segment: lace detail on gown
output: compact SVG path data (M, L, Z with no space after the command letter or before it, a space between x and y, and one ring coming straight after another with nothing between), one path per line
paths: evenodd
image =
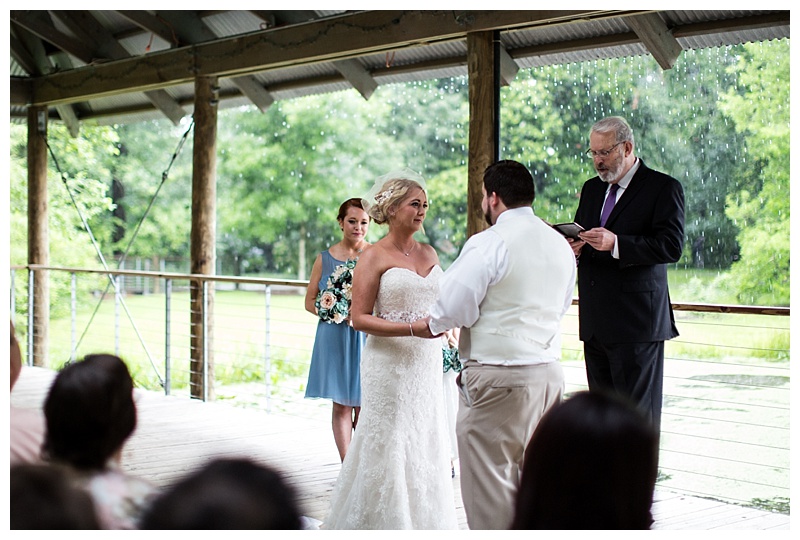
M449 453L441 386L441 340L407 336L388 338L369 335L363 351L361 369L362 407L357 428L333 491L331 510L323 525L325 529L458 529L450 468ZM408 269L390 268L382 276L374 311L387 320L411 322L425 316L438 294L438 282L443 270L437 266L425 278Z

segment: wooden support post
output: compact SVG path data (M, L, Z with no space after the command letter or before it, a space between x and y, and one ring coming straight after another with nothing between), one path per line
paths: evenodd
M216 77L199 77L195 81L194 134L192 190L191 265L191 273L211 275L215 274L216 253L215 249L216 231L216 147L218 84ZM191 283L191 374L190 385L192 398L213 400L213 328L214 284L210 283L207 289L208 295L204 303L202 283Z
M498 89L497 80L499 67L495 61L496 52L493 41L494 32L486 31L467 34L467 55L469 94L469 109L470 115L469 128L468 181L468 205L467 232L469 236L488 228L481 208L483 177L484 170L497 159L498 135L496 125L499 112L497 108L497 95Z
M28 109L27 167L28 171L28 264L49 265L48 193L47 186L47 108L43 106L33 106ZM33 334L33 363L37 366L48 366L47 352L49 317L49 279L47 270L35 270L34 275L33 304L33 328L27 328Z

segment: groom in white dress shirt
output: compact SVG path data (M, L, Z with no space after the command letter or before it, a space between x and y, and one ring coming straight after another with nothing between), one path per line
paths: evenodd
M535 192L533 177L523 165L506 159L489 166L484 173L482 208L490 228L469 238L458 257L440 279L440 298L432 308L430 317L414 323L413 334L431 338L451 328L461 328L459 355L465 364L458 380L460 400L457 422L458 449L461 462L461 492L470 529L507 529L511 525L526 447L542 415L563 398L564 380L561 364L561 319L571 304L576 275L575 258L565 238L535 215L532 209Z

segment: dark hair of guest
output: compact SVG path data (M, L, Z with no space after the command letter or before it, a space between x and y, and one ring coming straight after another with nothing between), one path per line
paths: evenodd
M82 470L102 470L113 455L120 449L136 428L137 416L133 395L133 382L126 365L119 357L108 354L90 354L80 361L67 364L57 375L50 389L44 405L46 424L46 433L43 445L44 455L48 460L62 462Z
M618 396L597 392L579 392L545 414L536 429L527 448L512 529L649 529L653 523L651 509L658 465L658 435L649 422L633 406Z

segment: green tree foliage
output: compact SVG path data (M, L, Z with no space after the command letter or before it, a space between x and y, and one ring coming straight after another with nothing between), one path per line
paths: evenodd
M663 71L651 57L609 59L595 62L536 68L519 74L511 87L502 90L502 118L503 156L523 162L531 169L536 180L537 198L534 206L538 215L553 223L572 220L583 181L596 174L585 154L590 126L603 116L618 115L626 117L634 130L637 154L650 166L669 173L681 181L687 196L687 254L685 264L726 268L737 256L736 228L724 212L725 197L731 184L736 163L730 156L744 144L726 117L717 110L718 93L736 81L726 69L733 60L727 49L713 49L705 51L685 51L672 70ZM691 253L693 243L701 250Z
M435 247L440 259L440 263L445 270L454 261L467 238L467 197L464 185L468 174L466 165L448 169L426 180L429 202L429 208L424 227L428 242Z
M374 124L375 129L391 141L390 146L395 157L378 174L382 174L393 168L408 167L422 174L426 181L430 206L424 226L425 232L421 239L430 243L439 253L441 265L446 268L457 256L466 239L467 177L467 150L469 103L466 77L429 81L382 87L372 98L381 100L387 104L388 114Z
M742 247L741 260L735 263L722 284L733 287L742 303L762 305L788 305L790 298L790 122L790 85L789 40L782 40L773 44L749 44L744 46L731 72L739 76L740 86L727 92L721 105L722 110L734 120L737 133L743 133L747 141L747 151L737 172L738 190L727 196L727 214L740 228L739 241Z
M117 134L111 128L85 126L79 139L70 137L63 125L50 124L47 142L53 154L48 153L48 217L50 264L68 267L103 268L81 219L82 215L100 246L107 244L112 232L112 225L107 218L112 206L108 191L109 168L116 155ZM27 264L27 198L27 127L11 124L10 129L10 261L13 266ZM70 294L70 278L68 274L61 273L50 276L50 300L52 316L67 314ZM25 297L26 279L17 279L15 283L17 297ZM26 312L26 306L17 306L21 313Z
M589 127L600 117L615 114L627 117L635 131L637 154L651 166L680 179L686 194L686 251L680 265L726 269L738 259L725 286L732 288L743 303L788 303L789 46L787 41L683 52L672 70L662 70L651 57L622 58L521 70L511 85L501 90L501 158L516 159L530 168L536 180L535 212L549 222L572 220L583 181L596 174L586 152ZM306 278L316 254L342 237L335 219L337 207L345 199L364 194L377 176L407 166L423 174L428 183L431 206L421 239L432 243L446 268L457 255L466 238L468 107L467 77L380 86L367 102L355 90L276 102L264 114L251 107L221 110L218 118L217 207L218 270L224 274L255 273L277 277ZM107 256L130 249L129 257L182 257L184 265L170 270L187 271L191 222L191 133L178 156L173 155L188 127L161 121L101 128L83 126L81 139L70 140L63 129L53 127L50 137L59 156ZM51 260L58 265L91 266L92 248L86 237L75 232L79 224L58 176L51 173ZM25 261L24 129L12 129L12 176L22 180L12 183L12 263ZM157 190L159 194L133 243L132 235ZM386 233L385 227L372 226L369 237L373 242Z
M112 172L112 180L116 180L122 191L115 202L119 215L124 215L124 223L119 226L123 233L113 245L113 250L119 256L127 252L126 268L130 268L134 258L185 259L190 250L192 163L192 140L191 122L176 127L167 120L161 120L114 126L119 135L119 157L115 162ZM189 264L180 264L167 270L189 272Z
M684 187L686 208L684 265L698 267L728 268L738 257L737 227L725 214L725 200L727 193L735 187L735 172L740 153L744 147L744 138L734 130L731 122L719 109L718 104L721 93L737 83L728 69L734 60L736 48L715 48L684 51L673 69L663 71L651 60L641 63L646 67L636 87L639 114L634 126L639 154L650 166L667 172L681 181Z
M306 279L316 254L342 238L335 218L339 206L344 200L365 193L373 178L390 156L391 142L373 128L371 114L363 114L363 99L354 92L275 103L263 116L248 108L225 116L220 123L220 187L218 191L220 206L232 210L221 215L218 236L223 254L232 261L248 261L251 270L264 271ZM377 118L383 118L380 100L371 111Z

